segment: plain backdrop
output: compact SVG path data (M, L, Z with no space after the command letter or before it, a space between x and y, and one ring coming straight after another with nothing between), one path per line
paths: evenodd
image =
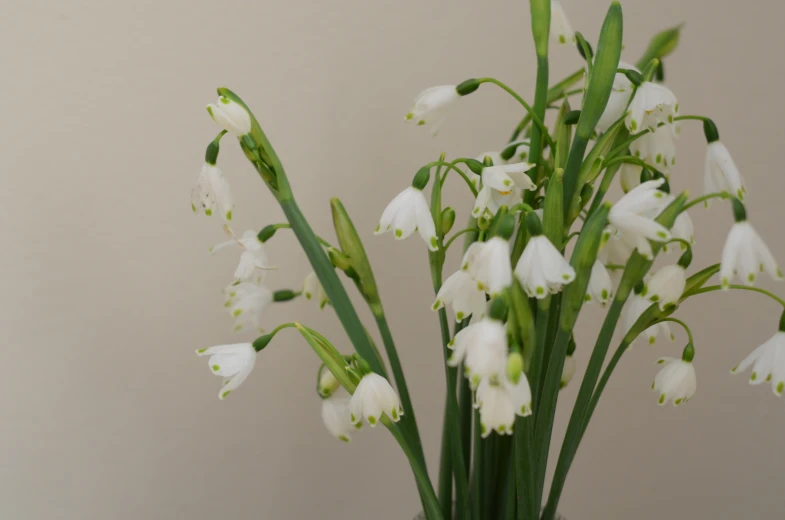
M298 201L317 232L333 240L328 197L340 196L356 223L371 258L413 395L431 475L436 476L444 392L442 356L424 245L417 237L401 242L371 235L384 205L410 182L414 171L443 151L453 158L500 148L523 113L514 100L488 85L460 103L437 138L402 121L415 95L425 87L482 76L498 76L532 100L535 72L528 3L522 0L462 1L119 1L3 2L0 23L3 111L0 133L3 172L0 280L4 377L0 394L0 517L26 519L344 519L409 520L420 506L406 460L385 429L364 430L347 446L325 432L314 384L318 361L296 332L284 331L260 357L251 378L224 403L217 399L219 383L193 349L254 338L233 332L220 295L238 260L236 251L210 257L206 248L224 238L218 219L192 215L188 197L216 128L204 109L220 84L233 88L252 106L286 166ZM677 313L695 329L699 390L688 406L659 408L649 388L660 355L678 356L686 339L635 348L625 356L599 407L568 480L561 509L570 520L782 518L785 510L781 484L785 463L785 404L767 386L752 387L728 370L777 330L778 306L758 295L716 293L687 302ZM749 184L749 216L779 259L785 261L782 152L782 98L785 4L776 1L628 0L624 2L625 60L635 62L654 32L686 21L678 51L665 61L666 81L679 98L681 112L711 115ZM238 148L227 139L219 160L237 196L234 227L239 232L282 221L281 212ZM696 269L717 261L732 218L725 203L696 209ZM705 143L699 124L683 124L673 187L701 193ZM272 288L298 288L310 268L292 236L283 230L270 244ZM332 311L298 300L270 308L265 327L296 319L317 328L348 352L347 340ZM574 26L595 43L608 3L604 0L562 1ZM582 372L603 311L597 306L585 309L579 325L577 358ZM551 75L554 82L582 65L575 48L552 46ZM464 188L451 181L445 195L463 223L470 206ZM558 447L577 384L562 392L554 445ZM761 283L781 293L784 288L763 277Z

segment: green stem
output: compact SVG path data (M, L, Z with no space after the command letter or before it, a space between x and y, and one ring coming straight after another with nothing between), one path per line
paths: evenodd
M469 227L471 228L466 228L459 231L452 235L448 241L445 244L443 248L445 252L447 251L456 238L466 233L477 232L477 227Z
M553 142L542 120L542 115L540 115L516 92L506 84L494 78L479 78L477 83L489 83L497 85L508 93L520 103L529 114L537 129L542 132L542 137L544 137L548 143L549 146L553 147ZM533 130L532 137L532 144L534 144L534 139L535 135ZM546 92L547 94L547 74L545 78ZM543 99L543 108L542 113L544 114L545 99ZM538 86L539 84L539 74L538 76ZM538 62L538 71L540 66ZM547 66L547 58L546 60L546 68Z
M439 473L438 488L438 496L441 507L442 514L445 519L452 519L453 488L453 468L451 454L451 448L449 416L449 403L445 401L442 432Z
M535 122L544 120L547 103L549 73L548 54L542 56L538 55L537 60L537 72L535 88L535 95L534 112L531 117ZM542 139L544 136L553 151L554 145L544 125L537 124L532 128L530 148L530 162L536 164L539 170L543 146Z
M664 177L667 177L665 173L649 164L637 157L633 156L628 156L618 156L613 158L603 165L604 168L608 168L614 165L623 163L632 164L645 168L658 174Z
M587 214L587 217L592 215L601 204L605 195L610 187L614 178L620 167L618 164L616 166L606 169L601 182L592 201L590 208Z
M547 93L547 103L550 104L564 96L564 95L567 90L584 76L584 70L581 68L549 89ZM527 113L527 114L518 125L509 140L511 142L515 141L531 120L531 116Z
M293 227L287 223L278 223L268 226L277 229L290 229ZM334 248L331 244L319 236L315 235L320 244L325 247L330 248Z
M457 164L466 160L464 159L458 159L450 163L442 160L432 162L425 165L424 167L430 168L434 166L446 166L447 170L442 174L437 171L437 177L439 180L441 187L444 183L450 170L457 172L464 180L475 197L477 196L477 191L472 182L464 171L454 166Z
M742 290L756 292L766 295L774 300L784 307L785 307L785 300L762 288L740 285L732 284L727 287L734 290ZM714 286L709 286L689 291L681 296L681 300L683 301L692 296L724 289L719 285Z
M698 197L691 201L686 204L682 210L682 212L687 210L692 207L696 205L714 198L729 199L733 197L727 192L719 192L715 193L711 193Z
M481 486L480 473L482 466L482 443L480 425L479 410L474 411L473 446L473 452L474 456L471 483L471 520L484 520L481 515L482 507L480 487Z
M684 330L688 336L689 343L694 343L692 334L690 328L683 321L676 318L669 317L665 317L657 321L660 322L673 322L679 324Z

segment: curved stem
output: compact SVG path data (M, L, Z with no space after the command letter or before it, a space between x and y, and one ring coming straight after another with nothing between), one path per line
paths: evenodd
M584 69L580 68L569 76L553 86L547 91L546 102L549 104L564 96L564 94L567 90L584 76ZM532 119L528 113L517 126L510 139L508 140L511 142L516 140Z
M704 122L708 120L710 121L710 118L704 116L696 115L685 115L681 116L674 117L674 121L692 120L696 120Z
M673 322L678 324L684 329L688 336L689 343L693 343L693 337L690 328L683 321L676 318L671 317L667 317L659 320L654 324L661 322Z
M444 247L445 253L449 249L450 245L460 236L466 233L475 232L477 231L477 228L466 228L457 232L451 236L449 240L445 243Z
M491 83L498 86L507 92L519 102L529 114L531 116L531 120L538 126L547 142L549 146L553 147L553 142L542 120L535 113L533 108L515 91L504 83L494 78L480 78L477 83Z
M712 193L701 196L689 202L683 207L682 212L696 205L714 198L728 199L732 198L729 192L717 192L716 193Z
M434 166L445 166L449 169L440 175L439 181L442 187L450 170L456 171L464 180L467 184L473 195L476 197L478 193L474 185L465 172L454 165L466 161L466 159L457 159L451 163L444 161L434 161L423 166L430 168Z
M686 249L692 249L692 245L689 241L679 238L674 237L664 243L666 244L675 243L679 243L683 245Z
M664 177L667 177L662 171L656 168L637 157L633 156L626 156L619 156L614 158L603 165L604 169L610 167L614 165L624 163L633 164L652 171Z
M777 302L785 308L785 300L764 289L756 287L734 284L730 284L727 289L752 291L766 295ZM719 285L714 286L710 286L704 287L690 291L684 294L681 299L683 301L692 296L724 289Z

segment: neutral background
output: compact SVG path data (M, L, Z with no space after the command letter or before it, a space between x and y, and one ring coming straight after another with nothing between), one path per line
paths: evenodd
M445 151L451 156L470 156L499 147L522 114L515 102L489 85L461 103L437 138L401 121L415 95L425 87L488 74L505 80L531 99L534 73L527 1L414 1L75 1L3 2L0 35L4 107L0 134L4 179L0 200L5 216L0 229L4 375L0 395L0 516L21 519L188 519L412 518L419 504L405 459L385 430L362 431L349 446L333 440L322 427L314 382L317 360L296 333L282 333L259 359L252 377L224 403L216 399L219 383L193 349L253 337L232 335L219 293L234 269L237 254L207 255L208 246L223 239L218 220L191 215L189 194L215 128L204 109L219 85L231 86L250 103L284 160L300 204L318 232L332 238L327 197L340 195L358 225L372 260L413 393L432 474L436 472L444 390L437 320L428 308L433 298L423 244L416 237L403 242L371 235L381 210L421 165ZM658 409L649 388L659 355L678 355L685 340L636 348L623 359L589 430L566 489L562 508L570 520L782 518L782 477L785 466L785 404L766 387L751 387L727 371L775 331L779 310L771 302L747 293L698 298L678 311L696 330L699 392L687 407ZM779 259L785 262L782 150L783 3L772 1L627 0L624 4L626 60L635 61L655 31L686 21L679 51L666 62L667 82L680 99L682 113L711 114L748 181L750 216ZM281 213L237 148L225 145L220 161L237 195L236 230L282 221ZM694 211L698 244L695 267L717 261L731 217L727 206L717 203L710 212ZM701 193L704 143L698 124L684 124L673 186ZM297 287L309 269L292 236L282 231L271 244L273 288ZM331 311L320 312L306 301L272 307L266 326L294 319L310 324L346 347L346 340ZM563 0L574 26L595 42L608 2ZM589 307L580 323L578 359L583 367L602 311ZM582 63L571 46L553 49L552 79L563 77ZM470 204L457 182L447 194L463 222ZM561 404L572 404L577 384L563 392ZM567 409L561 408L555 430L562 435Z

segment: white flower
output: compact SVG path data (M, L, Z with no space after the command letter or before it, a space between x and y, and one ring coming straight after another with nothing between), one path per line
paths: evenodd
M564 285L573 281L575 277L575 272L573 268L553 245L548 238L543 235L537 235L530 238L514 270L516 276L521 283L527 295L539 299L545 298L549 293L558 293Z
M589 282L585 299L587 303L594 301L598 301L604 307L612 296L613 286L609 273L601 261L596 260L592 268Z
M478 162L483 163L486 157L490 157L494 165L502 165L506 163L498 151L490 151L490 152L486 152L475 157ZM470 170L467 171L468 176L472 183L475 188L479 191L481 188L480 182L482 178L481 174L477 174Z
M624 115L630 100L633 90L633 84L624 73L617 72L614 77L614 81L609 99L605 109L601 117L596 126L597 132L605 132L610 126ZM637 68L625 62L619 62L618 68L632 70L639 72Z
M206 163L204 163L196 184L192 191L191 200L191 206L195 213L200 206L204 211L205 215L211 216L217 206L220 210L222 215L227 221L231 219L234 206L231 190L227 180L221 171L217 166Z
M658 395L658 404L662 406L671 401L676 406L691 399L695 393L697 383L695 370L692 362L681 359L666 357L658 359L657 363L664 365L655 377L652 388Z
M643 82L637 89L630 104L629 111L624 123L631 132L637 132L646 127L653 132L660 123L671 124L678 113L678 102L674 94L666 87L660 84L649 82Z
M510 161L517 160L515 161L526 162L529 156L530 148L530 138L525 138L508 143L507 148L514 145L516 146L515 151L511 157Z
M377 424L384 413L394 422L398 422L403 412L398 395L387 380L383 377L374 373L370 373L363 376L349 402L350 418L351 422L356 425L364 419L373 427Z
M752 366L752 373L749 381L752 385L771 381L773 393L780 397L785 389L785 332L779 330L774 336L754 350L734 369L732 373L742 372Z
M522 163L504 164L486 167L482 171L482 187L479 192L472 213L475 218L479 217L487 210L494 216L502 204L510 206L520 195L520 190L537 190L536 186L525 172L531 169L535 165L523 162Z
M625 194L640 184L640 177L643 168L635 164L627 163L623 163L619 171L621 187Z
M481 382L476 392L474 406L480 410L481 435L484 439L493 431L506 435L512 435L516 415L523 417L531 415L531 390L526 376L522 373L518 383L514 385L504 377L501 383L485 379Z
M704 193L707 194L721 192L726 192L742 200L746 192L744 180L725 145L719 141L715 141L707 145L705 165L704 184Z
M646 298L651 302L658 302L660 309L665 309L668 305L677 304L686 286L686 271L681 265L675 264L665 266L658 270L657 272L646 285L645 294Z
M224 378L223 385L219 393L219 399L223 400L246 379L254 367L257 353L252 344L248 343L238 343L211 347L197 350L197 356L211 356L208 361L209 367L213 373Z
M666 242L672 238L669 230L654 220L649 215L659 213L665 206L666 200L665 193L657 189L664 183L664 179L658 179L641 184L626 194L611 208L608 221L611 227L619 232L621 238L632 248L637 249L640 254L648 259L652 259L652 250L649 241Z
M262 279L266 270L273 269L269 265L267 256L263 245L259 240L256 233L252 230L247 230L243 233L242 238L238 239L236 237L228 226L223 226L226 233L232 237L232 240L220 243L209 249L210 253L214 253L229 246L238 245L244 250L241 255L239 263L234 275L234 279L235 283L251 280L253 278Z
M431 131L434 136L445 120L447 111L451 108L460 97L454 85L441 86L431 87L425 90L418 95L411 110L405 117L405 121L414 121L418 125L422 125L431 124Z
M560 382L560 388L564 388L570 383L573 378L576 371L576 361L572 355L567 355L564 362L562 374Z
M317 390L322 397L329 397L342 386L338 380L330 370L323 365L321 371L319 374L319 381Z
M633 155L653 166L667 171L670 167L675 165L675 158L676 150L674 141L678 131L678 125L674 124L672 125L663 125L637 139L630 144L630 149Z
M628 333L632 328L639 317L653 304L648 300L639 295L635 294L628 301L625 307L624 322L624 334ZM672 341L675 339L671 332L667 322L661 322L644 330L641 334L646 337L649 344L654 344L658 336L662 335L668 338Z
M250 325L260 331L262 330L261 323L266 307L273 301L273 294L267 287L251 282L241 282L241 283L230 285L225 290L226 301L225 306L233 318L235 323L234 330L239 331Z
M447 304L451 305L457 322L462 320L470 315L475 319L481 319L486 313L486 296L484 290L480 289L475 281L466 269L463 268L450 276L441 287L432 306L432 310L438 310Z
M671 237L683 240L691 244L695 243L694 234L694 230L692 221L689 215L686 211L682 211L678 216L674 222L674 224L671 229ZM680 242L680 246L682 250L686 250L687 246ZM667 250L667 245L663 245L663 250Z
M326 294L314 271L310 272L304 279L302 292L307 300L313 300L319 303L320 308L323 308L330 301Z
M500 236L495 236L485 242L475 242L470 247L471 251L467 250L464 263L471 276L476 280L478 288L485 291L492 296L496 296L512 284L512 270L510 258L509 242Z
M765 272L778 281L783 279L783 274L768 248L750 223L745 220L733 224L723 249L720 270L719 274L723 288L727 288L737 273L744 284L753 286L758 272Z
M437 251L437 240L434 223L428 204L422 191L413 186L409 186L392 200L385 209L375 231L377 235L394 229L395 239L403 239L410 236L416 229L431 251Z
M321 416L327 430L335 437L345 442L350 442L352 431L356 429L351 420L351 415L349 407L350 397L344 390L322 400Z
M252 124L250 115L246 109L241 105L223 96L219 96L218 101L214 104L208 104L207 109L216 124L224 130L238 137L248 134L251 130Z
M464 370L473 387L477 386L482 379L502 376L506 370L507 356L507 338L505 325L500 321L488 317L470 325L458 332L448 346L454 351L446 363L454 368L464 361Z
M574 33L563 9L559 0L551 0L551 15L550 36L562 44L573 43L576 41Z
M623 268L627 263L633 253L634 249L617 234L613 234L607 237L605 244L600 251L598 258L606 267L609 273L613 287L617 287L623 274ZM612 269L607 266L613 266Z

